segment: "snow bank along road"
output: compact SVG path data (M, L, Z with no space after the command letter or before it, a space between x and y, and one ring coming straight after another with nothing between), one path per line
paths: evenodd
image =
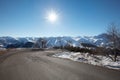
M37 51L25 50L27 51L23 51L13 52L13 54L9 53L6 54L1 56L0 59L0 80L120 80L120 71L108 69L106 68L95 66L83 63L72 61L70 60L57 58L51 57L51 54L61 52L60 50L53 50ZM10 54L12 55L9 55Z

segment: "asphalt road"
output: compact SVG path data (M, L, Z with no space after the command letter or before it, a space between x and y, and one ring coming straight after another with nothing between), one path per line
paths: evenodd
M51 57L51 54L59 52L62 52L59 50L48 50L44 51L24 51L12 52L2 56L1 58L0 56L0 80L120 80L120 71L114 70L109 69L101 67L91 65L78 62L75 62L70 60L57 58Z

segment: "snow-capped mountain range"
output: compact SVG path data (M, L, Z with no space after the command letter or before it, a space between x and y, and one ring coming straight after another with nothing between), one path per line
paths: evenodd
M92 44L98 46L106 46L108 43L107 37L106 39L107 34L101 34L97 36L88 36L80 37L82 36L76 37L42 37L38 38L37 36L37 38L29 37L18 38L8 37L0 37L0 47L8 48L11 47L17 47L15 48L21 47L25 47L29 48L34 46L36 44L41 45L40 43L40 39L45 40L46 42L45 46L49 48L52 47L56 47L65 46L69 44L70 45L74 46L81 47L81 43L87 43Z

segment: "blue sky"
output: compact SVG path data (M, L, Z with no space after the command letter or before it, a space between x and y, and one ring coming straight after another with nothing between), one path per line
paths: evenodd
M105 32L107 28L107 25L112 22L120 23L120 0L0 0L0 36L4 36L23 37L40 37L59 36L92 36L100 34ZM58 19L56 23L52 24L48 21L45 19L47 12L49 12L52 8L58 15Z

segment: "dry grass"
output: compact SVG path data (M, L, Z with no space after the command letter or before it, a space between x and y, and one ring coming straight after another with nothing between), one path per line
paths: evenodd
M8 50L0 50L0 55L7 53Z
M4 54L14 49L0 49L0 55Z

